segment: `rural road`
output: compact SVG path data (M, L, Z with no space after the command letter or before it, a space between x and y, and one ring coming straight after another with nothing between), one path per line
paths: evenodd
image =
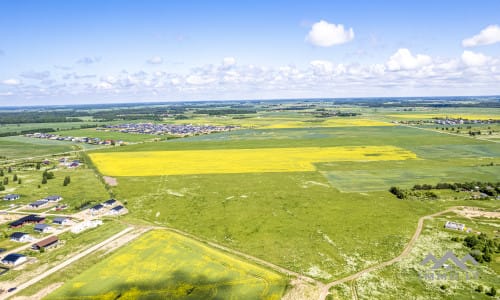
M351 275L334 281L327 284L323 286L319 299L320 300L324 300L328 296L330 288L336 285L344 283L350 281L354 280L365 274L380 268L386 267L395 263L399 261L409 255L413 247L421 233L423 227L424 221L433 217L452 211L459 208L455 206L445 210L429 215L419 218L417 228L414 234L406 246L401 253L396 257L392 259L370 267Z
M105 240L81 252L67 260L56 266L33 278L17 286L16 290L10 293L4 295L0 295L0 299L6 299L10 297L20 291L34 284L48 276L62 269L85 256L94 252L107 244L129 232L135 228L133 227L127 227L127 228Z

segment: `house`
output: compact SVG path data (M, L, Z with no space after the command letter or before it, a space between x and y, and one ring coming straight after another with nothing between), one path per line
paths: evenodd
M69 218L63 217L57 217L53 219L53 224L64 225L70 225L71 222Z
M47 197L43 200L46 200L50 202L57 202L63 199L60 195L52 195Z
M98 204L90 208L90 212L92 213L96 213L102 211L104 208L104 206L100 204Z
M21 232L15 232L10 235L10 240L17 242L23 242L21 243L27 242L31 240L31 236L29 234Z
M52 229L49 225L45 224L35 224L34 229L34 231L42 233L46 233L51 231Z
M27 261L27 257L21 254L16 253L12 253L4 257L4 259L2 259L1 263L6 265L15 266L19 265Z
M47 238L32 245L32 249L35 250L47 249L53 247L57 246L59 242L59 240L57 236L51 236Z
M25 216L9 224L10 228L18 228L23 226L26 224L37 224L42 223L45 221L45 217L41 217L36 215L27 215L29 216Z
M448 221L447 221L444 226L445 228L450 229L456 230L463 231L465 230L465 226L464 224Z
M70 163L68 167L73 168L75 168L79 166L79 163L75 162L71 162L73 163Z
M124 206L120 205L118 206L117 206L113 208L109 211L109 214L113 215L117 215L125 212L125 210Z
M48 202L47 200L38 200L34 202L29 204L29 207L35 209L45 206Z
M103 203L101 203L105 206L112 206L116 204L114 203L118 202L114 199L110 199L108 200Z
M20 195L18 194L8 194L3 197L3 200L7 201L11 201L20 199Z

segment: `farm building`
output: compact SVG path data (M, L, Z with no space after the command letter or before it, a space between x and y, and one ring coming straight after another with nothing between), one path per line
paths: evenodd
M23 225L32 223L37 224L42 223L45 221L45 217L41 217L36 215L27 215L29 216L25 216L9 224L10 228L18 228L23 226Z
M53 236L49 237L32 245L32 249L34 250L47 249L56 246L59 242L59 240L57 236Z
M448 221L447 221L444 226L445 228L450 229L462 231L465 230L465 226L464 224Z
M45 224L35 224L34 229L34 231L42 233L46 233L51 231L52 229L49 225Z
M27 261L27 257L21 254L13 253L8 255L1 260L2 264L13 266L16 266L21 264Z
M7 201L11 201L20 199L20 195L18 194L8 194L3 197L3 200Z
M53 224L64 225L70 225L71 223L70 219L65 217L57 217L53 219Z
M104 208L104 206L100 204L98 204L90 208L90 211L91 213L98 212L102 211Z
M109 206L107 207L115 205L117 201L114 199L110 199L108 200L103 203L102 204L102 205L107 206Z
M47 197L43 200L46 200L50 202L57 202L63 199L60 195L51 195Z
M31 236L29 234L21 232L15 232L10 235L10 240L17 242L27 242L31 240Z
M46 200L38 200L34 202L29 204L29 207L35 209L40 208L48 204L48 201Z
M120 205L118 206L117 206L113 208L109 211L109 214L113 215L117 215L125 212L125 210L124 206Z

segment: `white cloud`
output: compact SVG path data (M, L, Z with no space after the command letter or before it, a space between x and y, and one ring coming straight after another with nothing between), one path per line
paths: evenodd
M481 32L480 33L470 38L464 39L461 44L465 47L473 47L483 45L488 45L500 42L500 27L497 25L491 25L481 30Z
M310 66L312 67L314 72L325 74L332 73L334 69L334 66L332 62L323 60L314 60L310 62Z
M43 71L39 72L33 71L28 71L20 74L20 76L25 78L32 79L42 80L47 78L50 77L50 72L48 71Z
M151 64L162 64L163 62L163 58L159 56L154 56L147 60L148 63Z
M465 50L467 51L464 51L461 57L462 60L464 64L470 67L479 67L484 65L490 61L491 61L491 58L481 53L477 53L470 51Z
M404 48L400 48L396 53L392 55L386 65L388 69L392 71L403 70L411 70L415 69L431 64L432 60L430 56L419 54L415 56L412 55L409 49Z
M196 75L191 75L186 78L186 82L193 85L205 85L213 82L217 79L211 77Z
M354 32L352 28L346 30L342 24L337 25L329 23L323 20L314 23L305 40L316 46L324 47L328 47L341 44L346 43L354 39Z
M224 58L222 63L224 67L230 67L236 64L236 59L233 57L226 57Z
M97 86L98 89L106 90L114 88L113 87L113 85L108 82L103 82L105 81L98 83Z
M21 81L17 79L11 78L13 79L7 79L2 81L3 84L6 85L12 86L16 86L21 84Z

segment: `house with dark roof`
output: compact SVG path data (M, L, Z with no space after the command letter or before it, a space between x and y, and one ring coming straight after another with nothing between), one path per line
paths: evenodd
M17 242L27 242L31 240L31 236L27 233L19 232L15 232L10 235L10 240Z
M102 211L104 208L104 206L100 204L98 204L90 208L90 211L91 213L98 212Z
M70 225L70 223L71 223L69 218L63 217L57 217L53 219L53 224L64 225Z
M15 266L19 265L27 261L27 257L21 254L16 253L12 253L4 257L4 259L2 259L1 263L6 265Z
M103 203L101 203L105 206L112 206L116 204L114 203L118 202L114 199L110 199L108 200Z
M53 229L47 224L35 224L34 229L34 231L41 233L46 233L51 231Z
M50 202L57 202L63 199L60 195L51 195L44 198L44 199Z
M57 236L51 236L47 238L32 245L32 249L34 250L38 250L51 248L57 246L59 242L59 240Z
M26 224L37 224L42 223L45 221L45 217L43 217L35 215L27 215L29 216L25 216L13 222L9 223L9 227L12 228L17 228L21 227Z
M38 200L29 204L29 207L35 209L40 208L48 204L48 201L46 200Z
M125 210L124 206L120 205L118 206L117 206L113 208L109 211L109 214L113 215L117 215L125 212Z
M18 194L8 194L3 197L3 200L8 201L12 201L20 199L20 195Z

